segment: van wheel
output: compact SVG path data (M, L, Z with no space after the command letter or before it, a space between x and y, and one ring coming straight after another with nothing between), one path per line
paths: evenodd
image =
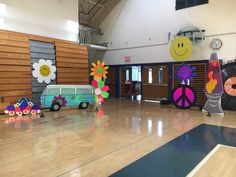
M59 111L61 107L59 103L53 103L50 109L52 111Z
M81 102L79 106L79 109L86 109L88 107L89 103L87 102Z

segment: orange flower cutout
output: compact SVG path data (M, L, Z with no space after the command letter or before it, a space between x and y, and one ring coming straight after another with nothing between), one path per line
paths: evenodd
M103 66L105 65L103 61L101 64L99 60L98 59L97 64L93 63L92 64L93 68L91 68L92 72L89 74L92 76L94 76L94 79L98 79L100 80L103 78L101 77L106 78L107 78L106 75L108 73L107 70L109 67L107 66Z

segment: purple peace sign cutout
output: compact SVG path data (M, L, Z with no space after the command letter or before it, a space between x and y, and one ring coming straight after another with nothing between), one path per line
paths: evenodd
M175 87L172 91L172 101L175 106L181 109L187 109L191 107L195 104L196 100L196 94L192 87L191 87L187 85L182 85Z

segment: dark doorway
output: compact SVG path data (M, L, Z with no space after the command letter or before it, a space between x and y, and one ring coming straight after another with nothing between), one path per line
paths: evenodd
M110 97L115 97L116 95L116 68L114 67L109 67L108 73L109 72L107 76L106 83L109 87L109 93Z
M121 97L131 98L132 99L137 100L141 100L142 89L141 84L142 86L141 68L141 66L124 66L120 68L121 76L121 83L120 87L121 89Z

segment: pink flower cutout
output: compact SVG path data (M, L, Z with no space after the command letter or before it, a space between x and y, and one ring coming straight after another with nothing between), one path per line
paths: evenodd
M95 102L102 103L104 102L104 98L108 98L109 97L109 93L107 92L109 89L110 88L106 85L105 85L104 81L100 80L101 81L94 80L92 81L93 91L95 95Z
M66 101L65 97L63 97L60 95L58 96L54 96L53 103L59 103L62 107L66 105L67 103L67 99Z

